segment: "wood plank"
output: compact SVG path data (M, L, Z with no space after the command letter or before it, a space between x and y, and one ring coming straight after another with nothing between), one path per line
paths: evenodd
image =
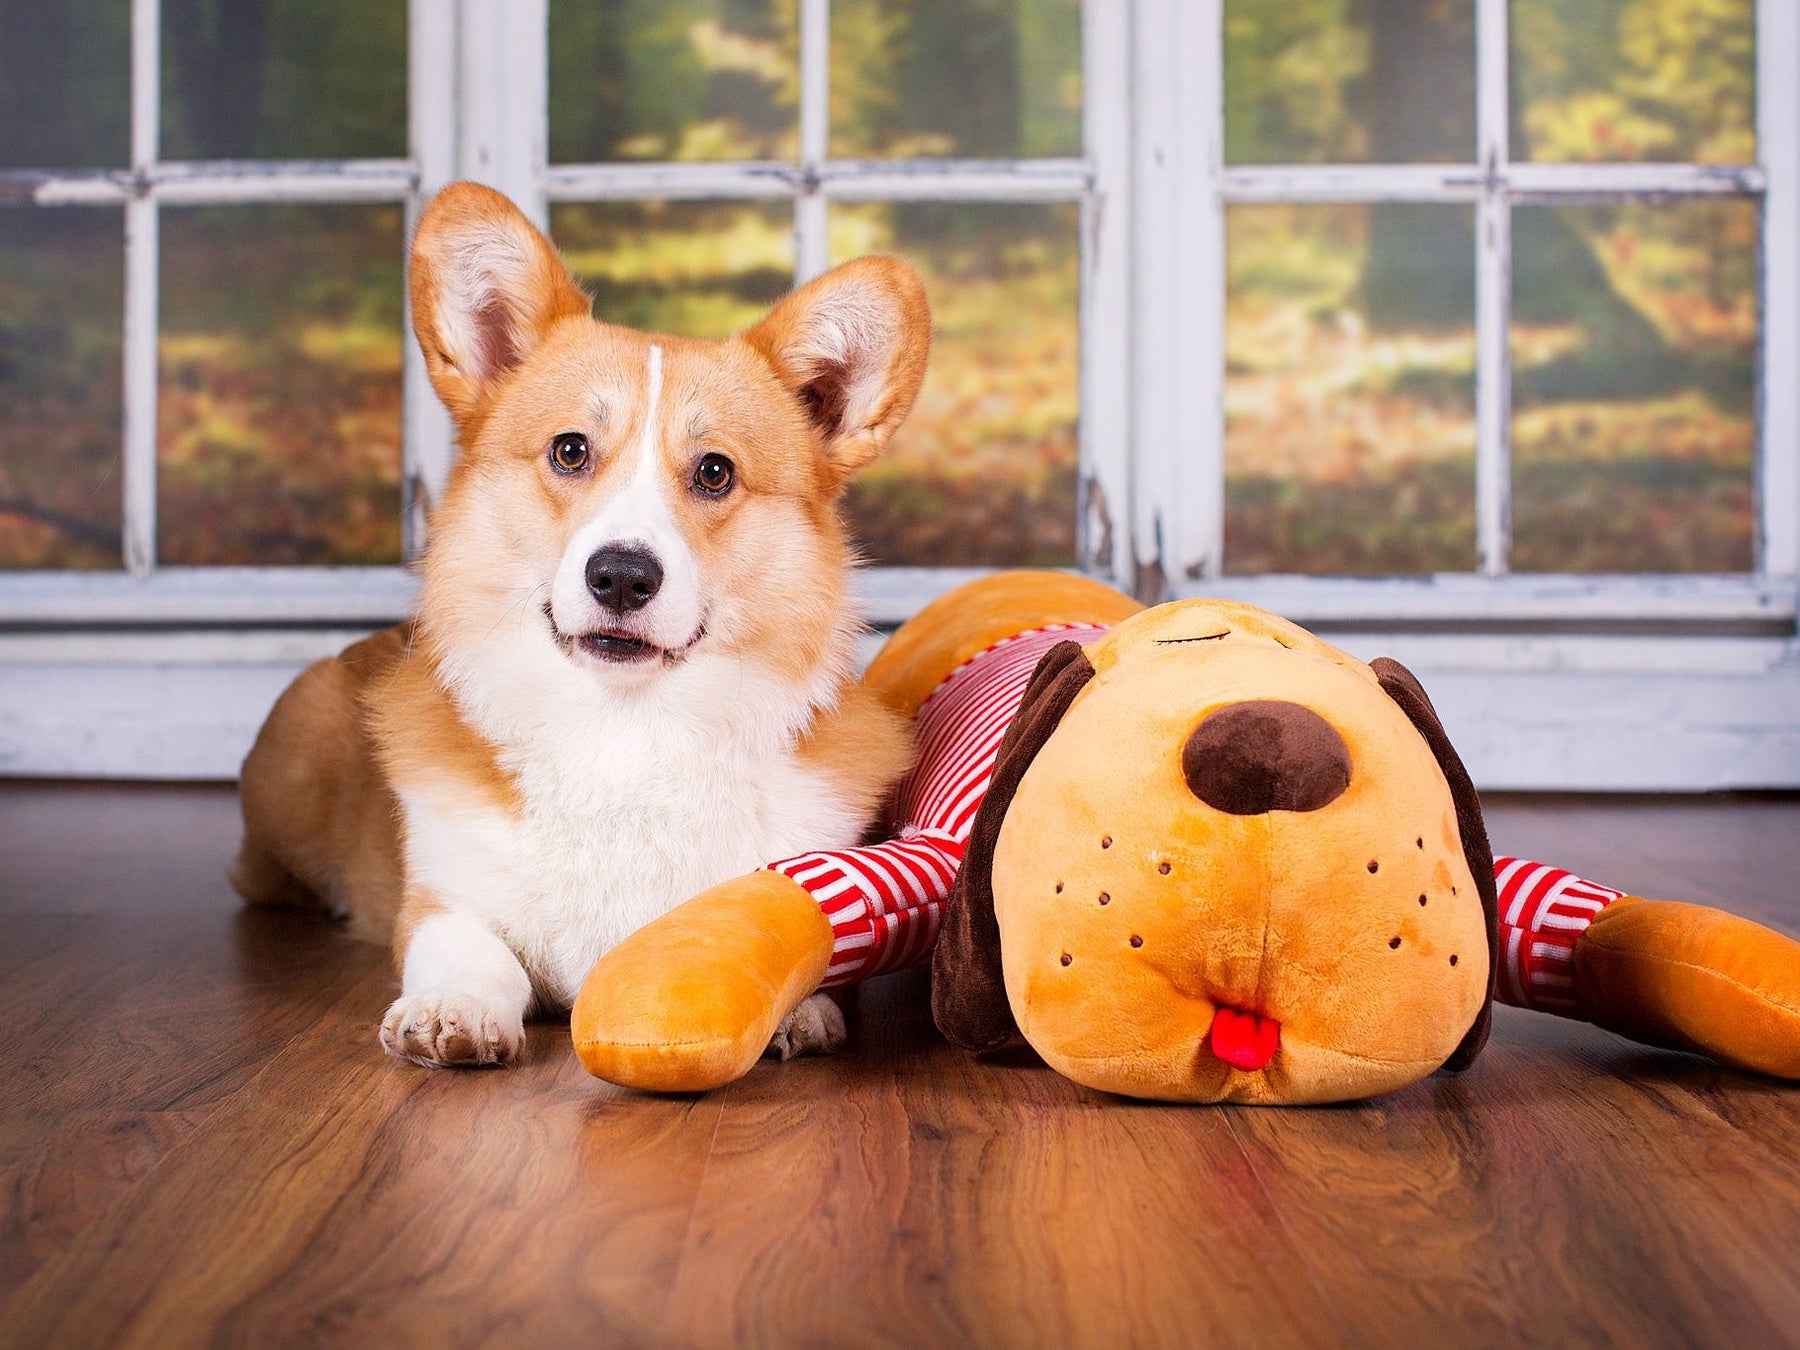
M44 1263L67 1247L88 1225L116 1207L173 1148L191 1135L203 1118L202 1112L89 1111L0 1118L0 1292L15 1289Z
M216 787L140 789L85 784L44 790L0 786L0 913L6 914L9 938L0 961L0 1019L34 1031L0 1042L0 1114L97 1111L155 1112L204 1108L228 1097L317 1019L346 988L370 977L394 985L386 951L349 939L340 927L305 912L245 908L224 880L239 835L234 792ZM374 989L365 1008L369 1045L390 992Z
M869 988L855 1048L828 1061L764 1067L722 1095L727 1103L671 1302L671 1329L687 1343L998 1344L1260 1344L1336 1340L1343 1331L1314 1287L1289 1278L1300 1262L1220 1113L1123 1103L1075 1086L1027 1055L985 1064L944 1045L929 1028L922 971ZM1255 1307L1255 1325L1202 1323L1197 1308Z
M40 937L36 923L25 928L25 947L0 988L0 1015L18 1026L28 1018L33 1033L0 1042L0 1115L106 1109L136 1111L191 1110L221 1101L255 1075L274 1054L317 1023L323 1010L345 987L370 981L362 1009L365 1046L374 1048L379 1015L396 987L385 951L354 941L317 917L279 911L222 911L210 919L126 925L113 916L78 916ZM38 941L52 944L35 957L31 949Z
M161 1345L202 1340L486 1344L501 1336L551 1337L573 1319L633 1336L653 1334L719 1110L717 1103L644 1100L618 1111L615 1092L592 1083L574 1063L561 1029L533 1027L527 1066L511 1072L435 1073L393 1061L371 1046L367 1007L379 987L372 977L340 998L318 1031L282 1054L178 1148L132 1195L30 1280L0 1314L0 1344Z
M1312 1272L1362 1339L1390 1344L1431 1325L1434 1343L1476 1346L1602 1342L1637 1345L1774 1344L1786 1340L1800 1315L1800 1285L1789 1258L1800 1246L1800 1171L1795 1146L1800 1108L1792 1089L1721 1073L1696 1060L1637 1051L1607 1033L1527 1012L1502 1008L1489 1052L1461 1079L1436 1078L1374 1103L1317 1111L1233 1112L1229 1119ZM1705 1101L1723 1088L1733 1120Z

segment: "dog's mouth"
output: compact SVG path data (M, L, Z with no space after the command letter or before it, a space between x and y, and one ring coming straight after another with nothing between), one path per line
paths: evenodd
M575 638L575 644L588 653L610 662L633 664L653 660L662 654L661 649L642 639L621 633L615 633L602 630L580 635Z
M577 634L566 633L557 623L550 605L545 603L543 610L554 639L567 655L573 656L578 652L610 665L625 667L646 666L659 662L666 667L678 666L704 639L707 631L704 618L688 640L676 647L662 647L637 634L622 629L600 628Z

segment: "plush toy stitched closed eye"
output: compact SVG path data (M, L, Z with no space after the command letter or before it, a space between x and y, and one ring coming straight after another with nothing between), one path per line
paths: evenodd
M1245 605L1193 600L1147 609L1099 584L1054 573L1005 573L958 588L898 630L869 669L868 682L914 718L920 761L896 793L897 837L867 848L805 855L711 889L625 940L594 967L573 1010L573 1041L584 1064L599 1077L650 1091L714 1088L749 1071L783 1017L813 989L932 959L935 1019L949 1039L977 1051L1022 1037L1053 1067L1079 1083L1131 1096L1185 1101L1320 1102L1365 1098L1471 1062L1487 1036L1492 998L1593 1021L1649 1044L1698 1051L1740 1068L1800 1078L1800 943L1719 910L1632 897L1526 860L1491 857L1476 795L1422 688L1397 662L1363 663L1277 617Z

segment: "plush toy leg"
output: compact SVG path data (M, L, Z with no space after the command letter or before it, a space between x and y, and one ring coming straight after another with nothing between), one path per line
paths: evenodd
M1642 1043L1704 1054L1730 1066L1787 1078L1800 1078L1800 942L1743 918L1696 904L1639 898L1530 860L1503 857L1495 860L1500 942L1496 995L1501 1001L1586 1020Z
M810 893L791 880L771 871L760 871L711 888L620 942L589 972L570 1017L575 1050L588 1072L614 1083L647 1091L687 1092L708 1090L736 1080L756 1064L782 1020L822 982L833 949L833 928Z
M1800 942L1743 918L1695 904L1626 897L1608 906L1578 939L1574 950L1575 988L1581 1014L1597 1024L1641 1043L1702 1053L1734 1067L1790 1079L1800 1079Z

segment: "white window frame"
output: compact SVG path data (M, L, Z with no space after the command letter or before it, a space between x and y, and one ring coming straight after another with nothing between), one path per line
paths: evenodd
M1012 161L831 159L828 144L829 0L800 0L800 154L797 162L547 165L547 0L411 0L408 160L171 163L158 158L160 0L132 0L131 169L39 177L30 186L39 205L123 204L126 221L123 572L0 574L0 772L205 777L229 774L273 696L301 663L406 612L416 583L405 568L160 568L155 563L157 221L160 206L260 202L404 202L409 209L457 176L491 182L543 223L551 202L665 199L794 200L798 280L825 268L830 201L1068 201L1080 206L1080 462L1077 543L1081 568L1149 598L1211 593L1254 601L1324 629L1353 651L1398 654L1422 675L1484 786L1638 788L1800 785L1800 649L1793 640L1800 548L1800 12L1790 0L1758 0L1758 164L1746 167L1514 164L1507 145L1507 0L1476 0L1478 165L1228 167L1224 164L1222 0L1088 0L1083 9L1084 156ZM1545 576L1507 572L1510 203L1718 193L1761 200L1764 210L1763 377L1759 385L1757 570L1749 576ZM1233 202L1454 202L1474 205L1477 222L1477 572L1413 578L1234 576L1223 573L1225 210ZM406 336L403 492L408 556L451 460L451 433ZM890 625L975 572L963 569L882 568L863 578L873 619Z
M1476 0L1476 160L1460 165L1224 165L1222 0L1137 0L1140 108L1138 269L1153 281L1133 295L1140 352L1150 356L1172 344L1185 382L1140 360L1133 366L1154 389L1140 390L1133 403L1149 434L1139 434L1141 469L1158 489L1137 494L1138 568L1160 572L1172 594L1224 593L1317 623L1478 621L1791 623L1800 559L1800 238L1800 106L1800 17L1790 0L1757 0L1757 164L1739 167L1641 163L1537 164L1513 161L1509 144L1508 0ZM1476 571L1413 578L1234 577L1223 559L1225 213L1230 204L1275 203L1446 203L1474 205L1476 221ZM1746 575L1582 576L1510 573L1510 245L1512 204L1721 197L1760 201L1764 208L1763 333L1754 572Z
M454 83L442 75L454 68L460 12L452 0L414 0L409 12L409 159L173 161L161 158L161 0L130 0L130 167L124 170L11 172L1 175L15 191L28 191L34 206L124 207L122 530L120 571L35 571L0 574L0 625L166 624L198 621L249 623L331 617L352 623L401 613L412 591L401 567L159 567L157 560L157 433L160 218L162 206L397 203L406 206L408 233L421 200L455 177L469 151L485 148L477 127L458 145ZM430 488L447 470L451 437L424 378L423 363L407 332L403 365L403 548L414 553Z

